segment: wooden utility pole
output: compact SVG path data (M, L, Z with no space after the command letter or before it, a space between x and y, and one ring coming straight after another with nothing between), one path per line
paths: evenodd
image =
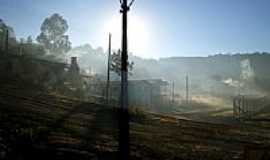
M240 97L241 93L241 84L239 80L238 87L238 94Z
M122 44L121 65L121 104L119 118L119 159L122 160L129 160L130 151L129 140L129 123L128 102L128 50L127 29L127 15L130 8L134 1L135 0L132 0L128 5L128 0L120 0L121 8L120 12L122 13Z
M0 33L1 35L0 36L1 40L0 38L1 43L1 45L0 43L1 49L0 47L1 51L5 52L4 51L4 47L5 35L5 31L4 30L0 28ZM1 19L0 18L0 20L1 20Z
M186 104L189 104L189 78L187 74L186 79Z
M107 104L109 104L110 94L110 74L111 60L111 37L112 37L110 32L109 37L109 42L108 57L107 72L107 81L106 92L106 96Z
M19 54L20 56L23 55L23 44L20 42L20 45L19 45ZM67 60L66 60L67 61ZM67 62L66 62L67 63Z
M172 85L172 104L174 104L175 98L175 84L173 80Z
M9 47L9 31L7 27L5 37L5 52L8 53Z

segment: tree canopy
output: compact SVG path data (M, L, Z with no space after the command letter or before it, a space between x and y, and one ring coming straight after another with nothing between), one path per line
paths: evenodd
M63 17L56 13L51 16L45 19L41 26L41 32L39 36L37 37L37 41L44 46L44 47L48 53L53 54L56 56L63 56L64 53L68 52L71 48L71 43L69 40L69 36L64 34L67 32L67 31L69 27L67 22Z
M117 50L119 51L113 53L111 57L111 65L110 69L114 72L118 74L120 77L121 73L121 50ZM131 76L131 72L129 71L133 70L134 62L128 62L128 67L129 73Z

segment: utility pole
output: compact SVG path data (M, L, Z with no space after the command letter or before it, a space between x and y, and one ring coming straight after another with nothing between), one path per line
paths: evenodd
M7 27L6 31L5 40L5 49L7 55L9 48L9 31Z
M172 85L172 104L174 104L175 98L175 84L173 80Z
M107 66L108 64L107 68L108 66L107 71L107 81L106 92L106 96L107 104L109 104L110 94L110 74L111 60L111 37L112 37L110 32L109 37L109 42L108 57L108 62Z
M19 55L21 56L21 55L23 55L23 44L21 42L19 46ZM67 60L66 60L67 61ZM66 62L67 63L67 62Z
M1 42L0 46L1 46L0 50L4 52L4 38L5 40L4 36L5 38L4 30L0 28L0 35L1 39L0 40ZM1 18L0 20L1 22Z
M238 94L240 97L241 93L241 85L239 81L238 86Z
M187 74L186 79L186 104L189 104L189 78Z
M128 66L127 68L128 62L128 49L127 28L127 18L128 10L129 12L131 6L134 2L136 0L131 0L131 1L128 5L128 0L120 0L121 8L120 12L122 13L122 44L121 65L121 104L119 118L119 159L122 160L129 160L130 151L129 134L129 123L128 102Z

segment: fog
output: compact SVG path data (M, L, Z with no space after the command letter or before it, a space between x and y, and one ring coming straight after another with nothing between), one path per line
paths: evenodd
M205 57L183 57L179 56L154 59L148 59L140 57L131 50L128 54L127 65L123 67L122 59L126 50L113 47L105 48L94 46L90 43L73 46L68 34L70 30L68 22L63 15L55 13L45 18L40 28L40 34L36 37L30 36L18 39L12 26L0 20L0 159L45 159L117 159L123 149L130 148L131 154L126 156L136 160L164 160L187 159L191 160L204 159L234 159L241 160L247 157L256 157L255 159L269 159L270 138L269 134L270 96L270 53L266 52L213 54ZM122 12L130 8L122 6Z
M240 94L251 95L255 95L259 94L262 96L268 95L268 89L263 88L270 85L266 83L270 77L262 73L268 72L266 68L261 69L261 65L268 66L266 62L270 57L267 53L247 53L227 55L217 55L205 57L172 57L157 59L143 59L131 53L129 56L130 61L134 62L134 69L129 77L130 80L162 79L166 81L170 84L175 83L175 89L176 93L184 97L185 95L186 76L189 76L190 90L190 94L195 96L200 95L206 95L227 98ZM91 70L91 72L101 75L106 76L108 52L103 49L90 47L92 46L88 44L73 48L68 54L69 57L76 56L78 57L78 61L83 70ZM117 80L118 76L113 74L113 79Z

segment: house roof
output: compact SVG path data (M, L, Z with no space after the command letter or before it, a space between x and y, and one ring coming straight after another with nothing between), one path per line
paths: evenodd
M165 86L169 84L168 81L167 81L160 79L147 79L143 80L129 80L128 83L132 85L138 84L145 85L152 85ZM116 84L120 84L121 81L112 81L109 83Z

